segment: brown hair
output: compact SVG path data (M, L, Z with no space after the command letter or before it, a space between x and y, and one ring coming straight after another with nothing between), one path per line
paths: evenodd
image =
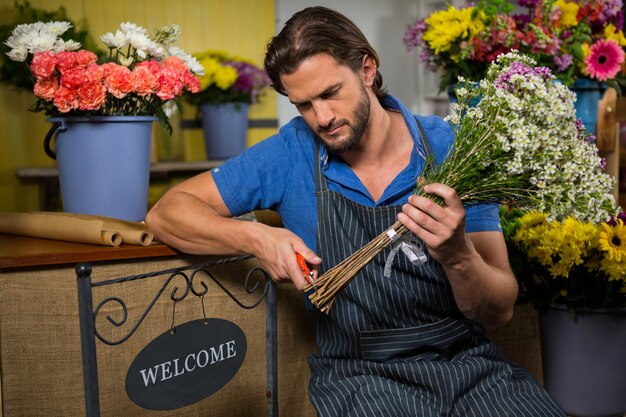
M267 46L264 65L273 87L280 94L287 95L280 80L280 74L290 74L294 72L302 61L317 54L324 53L329 54L341 64L348 66L355 72L360 71L364 56L369 56L373 58L377 67L381 66L378 55L359 28L349 19L336 11L320 6L306 8L296 13L286 22L284 27L277 36L271 39ZM386 88L382 86L383 82L382 75L377 71L372 88L377 97L387 94Z

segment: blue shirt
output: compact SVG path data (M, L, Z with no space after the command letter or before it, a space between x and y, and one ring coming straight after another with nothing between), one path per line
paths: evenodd
M218 189L226 205L235 216L259 209L270 209L278 212L285 227L301 237L310 248L317 252L317 218L315 192L314 165L318 160L315 151L316 138L302 117L296 117L280 129L278 133L245 150L242 154L227 161L220 167L213 169L212 174ZM352 170L341 158L328 154L324 147L320 146L319 162L327 179L329 189L338 192L357 203L371 207L404 204L414 191L416 180L423 168L425 151L421 143L415 118L406 107L395 98L387 94L380 102L386 108L396 110L402 113L415 144L409 164L389 185L379 200L375 201ZM437 116L419 117L438 164L443 161L454 140L454 132L449 124ZM501 230L498 209L499 205L475 205L467 208L466 232Z

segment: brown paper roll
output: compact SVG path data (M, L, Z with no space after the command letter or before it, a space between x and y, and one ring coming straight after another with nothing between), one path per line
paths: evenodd
M103 221L95 219L84 219L62 216L58 216L44 212L30 213L0 212L0 232L5 233L25 236L85 243L113 246L119 246L122 242L122 235L116 231L111 231L103 232Z
M128 244L146 246L152 244L154 237L145 224L140 222L132 222L119 219L102 216L60 212L38 212L57 216L74 218L84 220L93 220L102 221L103 229L116 232L120 234L122 239L122 242Z

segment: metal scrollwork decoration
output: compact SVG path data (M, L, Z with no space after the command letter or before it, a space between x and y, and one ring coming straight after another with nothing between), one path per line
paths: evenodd
M175 280L182 283L182 290L178 285L174 285L169 297L173 301L175 306L177 302L185 300L190 293L203 301L204 297L209 291L209 285L205 282L211 280L238 305L245 309L252 309L258 306L266 297L269 289L271 279L264 269L256 267L250 270L245 277L243 284L244 289L249 295L258 291L262 284L262 291L258 298L251 303L247 304L238 299L225 285L208 270L208 266L243 260L250 257L238 257L219 261L208 262L204 264L115 279L91 284L95 287L170 274L138 319L127 333L118 339L112 340L104 336L98 331L97 318L103 307L108 305L115 304L121 317L115 318L110 314L105 317L112 325L119 328L125 325L128 319L128 309L125 301L119 297L111 296L103 299L94 309L95 335L100 341L108 345L118 345L129 339L135 332L171 283ZM204 303L202 305L204 316Z

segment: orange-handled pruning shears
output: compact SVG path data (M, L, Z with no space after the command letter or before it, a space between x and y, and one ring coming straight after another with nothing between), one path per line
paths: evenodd
M306 262L306 261L302 255L296 252L296 256L298 264L303 273L305 280L310 284L308 285L312 285L313 281L313 271L310 270Z

